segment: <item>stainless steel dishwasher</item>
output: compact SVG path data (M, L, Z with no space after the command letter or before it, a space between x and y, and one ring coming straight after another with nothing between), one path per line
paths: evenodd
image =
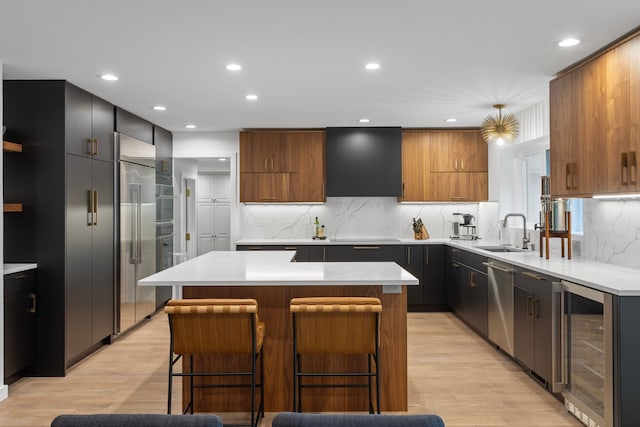
M489 339L507 353L512 356L514 355L514 328L513 279L514 271L511 265L499 262L495 260L490 260L485 264L488 268L488 335Z

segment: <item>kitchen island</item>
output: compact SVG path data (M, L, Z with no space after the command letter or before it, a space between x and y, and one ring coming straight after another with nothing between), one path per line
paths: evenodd
M175 298L255 298L258 302L260 319L266 323L266 334L263 350L264 362L265 412L291 411L293 382L292 330L289 303L292 298L318 296L367 296L380 298L383 308L380 327L381 391L381 411L406 411L408 403L407 394L407 357L406 286L418 285L418 280L394 262L368 262L346 263L333 262L301 263L291 262L295 251L262 251L258 252L210 252L140 280L138 286L173 286ZM361 411L367 409L367 392L361 389L321 389L305 389L303 397L306 411ZM202 397L196 399L196 410L208 412L246 411L249 394L237 389L226 389L222 392L209 390L199 393ZM319 356L309 361L310 365L322 365L323 369L339 371L344 366L366 369L366 359L349 356ZM238 367L236 358L216 357L199 357L194 363L216 368L223 365L226 369ZM188 401L183 391L183 401Z

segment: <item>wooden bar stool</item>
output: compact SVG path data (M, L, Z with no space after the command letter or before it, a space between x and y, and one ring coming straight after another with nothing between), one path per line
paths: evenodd
M188 377L190 400L184 411L194 413L194 388L209 388L242 387L251 389L251 423L242 425L256 426L261 415L264 417L264 401L262 345L265 333L265 324L259 321L257 301L253 299L180 299L169 300L164 310L168 315L170 328L169 379L168 390L168 407L167 414L171 413L172 380L174 376ZM249 357L251 364L251 371L219 372L194 372L193 355L219 355L221 354L236 354L240 357ZM251 382L242 384L202 384L194 385L194 377L230 377L232 376L249 377ZM190 357L189 372L175 373L172 366L184 355ZM260 388L260 403L256 410L256 388ZM256 379L258 357L260 359L259 380Z
M382 306L379 298L361 297L313 297L311 298L295 298L290 301L290 310L292 314L293 333L294 411L301 412L302 388L368 388L369 413L374 413L372 394L372 382L375 378L376 394L375 410L380 414L380 399L379 328ZM366 354L368 367L367 372L358 371L328 372L303 372L301 358L302 354ZM331 384L302 384L302 377L367 377L367 383Z

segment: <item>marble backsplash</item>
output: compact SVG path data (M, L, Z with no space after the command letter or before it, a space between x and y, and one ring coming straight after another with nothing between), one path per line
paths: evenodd
M584 199L584 235L582 239L582 257L587 259L610 264L640 269L640 201L636 200L621 201L617 200Z
M313 235L313 222L316 216L325 227L325 232L329 239L357 237L364 238L413 238L413 231L411 227L412 218L421 218L431 237L437 238L450 237L454 212L469 213L475 216L478 235L485 238L497 238L498 203L492 202L457 204L435 203L421 204L403 204L390 197L332 197L324 204L278 204L268 205L240 204L241 239L271 239L308 238Z

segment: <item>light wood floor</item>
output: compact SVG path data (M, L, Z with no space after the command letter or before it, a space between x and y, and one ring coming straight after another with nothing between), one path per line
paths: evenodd
M580 423L565 412L561 403L544 391L513 363L472 332L451 313L410 313L408 318L409 396L409 413L436 413L443 417L447 426L513 426L580 427ZM65 378L25 378L9 387L9 398L0 403L0 426L48 426L56 415L64 413L166 413L168 350L168 322L163 314L158 314L139 328L98 351L74 367ZM180 391L177 387L174 391L174 409L179 408ZM269 427L274 414L267 414L260 426Z

